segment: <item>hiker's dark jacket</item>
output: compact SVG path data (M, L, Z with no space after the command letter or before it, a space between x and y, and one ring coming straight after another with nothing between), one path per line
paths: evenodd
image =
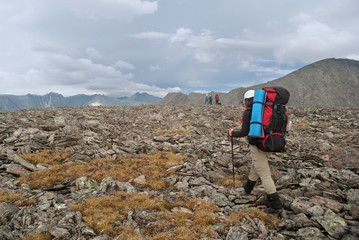
M243 137L248 136L248 142L248 143L252 145L256 145L258 140L247 135L249 134L250 127L250 123L252 111L252 107L248 107L244 112L242 118L242 127L240 131L233 131L232 134L233 137Z

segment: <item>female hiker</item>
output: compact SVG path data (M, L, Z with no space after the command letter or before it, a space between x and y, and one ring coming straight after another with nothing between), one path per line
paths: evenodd
M219 105L219 96L217 93L215 96L215 104L218 105Z
M258 178L260 178L267 194L267 199L270 207L275 210L279 210L283 208L273 180L271 176L270 168L268 162L268 156L269 152L265 152L257 148L257 139L249 136L249 132L253 101L254 94L255 90L248 90L244 95L244 101L246 108L243 114L242 119L242 127L240 131L234 131L234 129L229 129L229 136L234 137L244 137L248 135L248 142L250 147L252 162L247 182L243 183L243 187L247 195L251 193L255 185Z

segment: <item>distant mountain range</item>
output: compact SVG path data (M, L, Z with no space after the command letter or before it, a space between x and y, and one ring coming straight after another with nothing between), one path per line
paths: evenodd
M149 94L145 93L137 93L129 97L118 98L118 99L108 97L104 95L84 95L84 94L65 97L63 95L52 92L42 96L30 94L20 96L12 95L0 95L0 111L15 111L23 109L36 108L59 107L66 107L89 106L112 106L127 105L132 106L144 104L156 104L160 102L161 98L153 96Z
M319 61L306 66L285 76L269 82L245 88L238 88L233 90L228 93L214 92L208 93L211 95L219 94L221 103L228 105L237 105L243 98L244 93L250 89L261 89L265 87L282 86L286 88L290 91L291 96L288 104L293 106L314 107L359 107L359 61L344 59L336 59L332 58ZM188 95L181 93L168 93L159 104L183 105L200 104L204 104L205 94L195 93L191 93Z
M290 91L291 96L288 104L293 106L314 107L359 107L359 61L344 59L336 59L332 58L322 60L308 65L293 72L285 76L269 82L245 88L237 88L227 93L215 92L208 93L213 96L219 94L221 103L227 105L238 105L243 98L244 93L250 89L261 89L265 87L282 86L286 88ZM56 93L50 93L43 96L29 94L21 96L9 95L0 95L0 111L15 111L23 109L35 108L58 107L95 106L112 106L127 105L131 106L145 104L191 105L199 105L204 104L205 94L195 93L191 93L188 95L181 93L169 93L163 99L144 93L137 93L129 97L116 98L111 98L104 95L78 95L66 97Z

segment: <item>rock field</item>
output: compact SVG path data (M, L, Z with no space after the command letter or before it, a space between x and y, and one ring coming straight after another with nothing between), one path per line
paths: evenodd
M214 202L217 208L214 221L208 224L211 230L208 235L197 235L204 239L359 239L359 108L340 108L332 109L288 107L288 113L293 125L287 136L288 150L284 153L273 153L270 158L273 178L285 209L279 213L267 213L265 193L259 180L252 195L246 195L240 185L246 176L250 162L249 148L246 139L234 139L234 164L237 184L233 188L231 139L226 135L229 128L239 128L239 121L244 110L242 106L191 106L143 105L141 106L58 108L36 109L0 113L0 239L29 239L36 234L43 234L49 239L127 239L123 236L113 236L104 230L99 230L92 228L83 212L75 210L70 206L89 198L98 198L113 193L144 193L157 199L163 199L170 203L181 196L202 199L208 202ZM115 159L125 156L136 156L161 152L169 152L185 156L182 161L169 169L173 174L165 176L166 189L149 188L146 184L150 176L141 174L123 182L116 180L116 176L109 176L97 181L88 177L66 178L52 186L32 187L20 181L21 177L52 168L52 163L32 163L25 159L26 154L65 149L70 153L62 163L88 165L95 159ZM131 226L139 239L151 239L156 233L157 228L149 229L154 220L153 210L149 211L136 209L127 213L126 219L113 221L112 226ZM249 214L234 223L229 216L253 208L258 209L268 216L280 219L274 227L263 219ZM179 211L188 216L194 215L195 208L186 207L168 209L169 214ZM9 196L21 196L13 200ZM192 224L189 216L186 224Z

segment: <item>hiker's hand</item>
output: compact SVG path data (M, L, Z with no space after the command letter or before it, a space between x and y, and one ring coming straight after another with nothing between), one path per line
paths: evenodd
M234 131L234 129L230 129L228 132L229 136L233 137L232 136L232 132Z

